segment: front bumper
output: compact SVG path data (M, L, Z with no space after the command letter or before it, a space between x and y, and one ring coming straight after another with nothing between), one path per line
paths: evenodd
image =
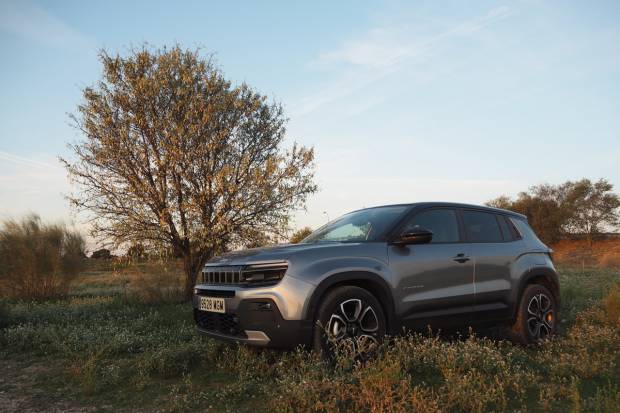
M306 321L303 313L305 305L312 291L313 285L286 275L279 283L273 286L256 288L225 285L196 284L193 300L194 316L199 332L213 338L259 346L278 348L293 348L298 345L305 345L310 342L312 327L311 321ZM225 301L226 314L199 311L200 296L222 297Z

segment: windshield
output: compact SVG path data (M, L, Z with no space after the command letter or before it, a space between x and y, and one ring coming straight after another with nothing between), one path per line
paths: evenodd
M353 242L376 241L381 240L385 234L396 222L408 208L407 206L388 206L361 210L347 214L329 223L315 231L303 240L302 243L333 242Z

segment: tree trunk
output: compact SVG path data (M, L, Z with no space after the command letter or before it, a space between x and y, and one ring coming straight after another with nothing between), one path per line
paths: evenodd
M186 277L185 281L184 296L186 300L191 300L193 294L193 290L197 280L205 263L210 258L210 254L204 253L193 254L189 253L183 255L184 270Z

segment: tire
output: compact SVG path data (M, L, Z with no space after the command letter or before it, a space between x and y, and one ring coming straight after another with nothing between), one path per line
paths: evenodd
M352 286L341 286L329 291L320 303L315 317L312 346L315 351L321 353L329 359L333 359L336 347L344 345L353 350L355 357L364 356L381 342L387 331L387 324L385 314L382 307L376 297L363 288Z
M527 285L523 292L517 310L517 317L515 322L510 329L510 335L512 340L525 345L539 342L553 335L557 332L558 312L558 308L556 299L552 293L544 286L537 284Z

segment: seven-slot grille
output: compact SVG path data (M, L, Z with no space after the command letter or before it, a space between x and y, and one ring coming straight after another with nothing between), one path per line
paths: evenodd
M285 262L271 262L267 263L258 263L245 265L213 266L205 266L203 270L203 284L229 285L251 285L255 286L266 285L272 285L280 281L288 269L288 264Z
M203 271L203 283L208 284L240 284L242 281L241 276L241 272L244 266L219 266L215 267L205 267Z

